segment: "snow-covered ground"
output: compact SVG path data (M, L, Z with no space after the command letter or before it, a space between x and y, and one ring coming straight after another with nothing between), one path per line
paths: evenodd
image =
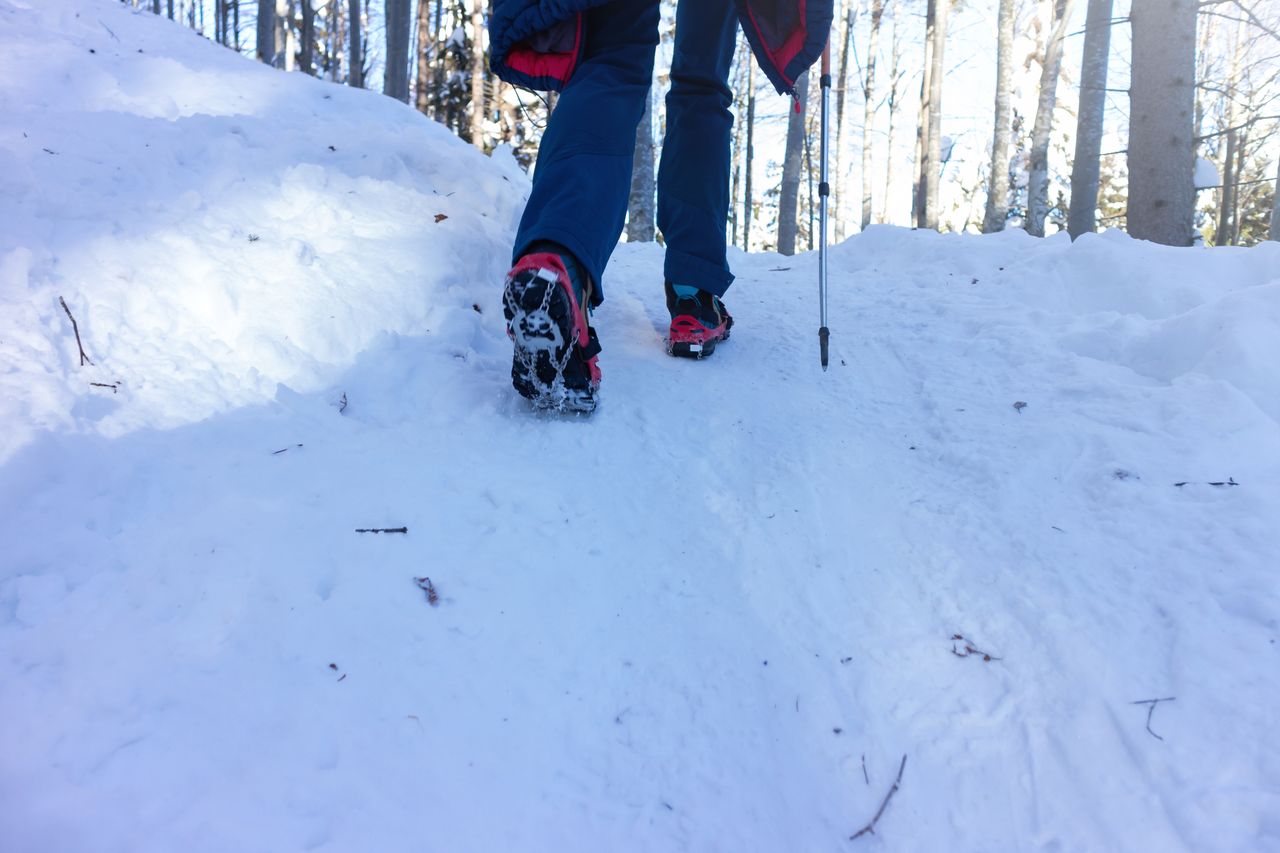
M832 250L833 367L822 374L816 357L815 257L735 256L735 337L704 364L665 357L660 248L624 245L610 268L602 310L604 402L592 418L535 415L511 390L498 289L526 181L507 159L489 160L389 98L264 69L161 19L106 0L0 0L0 766L0 849L26 851L1280 850L1280 247L1175 251L1110 233L1072 243L1011 233L979 239L878 227ZM906 770L874 833L849 841L880 809L906 755ZM82 365L63 298L93 364ZM431 577L435 607L413 579Z

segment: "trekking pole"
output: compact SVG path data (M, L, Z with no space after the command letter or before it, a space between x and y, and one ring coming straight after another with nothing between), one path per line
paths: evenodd
M829 39L822 56L821 67L820 152L820 181L819 188L820 204L819 227L820 232L819 253L819 279L820 323L819 334L821 366L825 373L828 367L828 346L829 340L827 282L827 243L828 199L830 192L828 173L828 143L829 97L832 80L830 72L830 46Z

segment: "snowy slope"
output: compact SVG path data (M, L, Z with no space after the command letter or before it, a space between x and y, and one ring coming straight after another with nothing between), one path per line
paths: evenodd
M600 313L605 400L591 419L536 416L510 391L498 288L524 180L389 99L263 69L156 18L104 0L0 1L0 460L0 839L13 851L1280 850L1280 624L1280 248L1175 251L1108 234L1079 241L959 237L879 227L832 250L833 369L817 368L813 257L735 256L735 338L704 364L666 358L658 247L621 247ZM906 771L874 834L848 840L880 807L905 754ZM82 366L60 295L76 317L91 365ZM440 593L434 608L412 579L425 575ZM405 525L406 535L354 531Z

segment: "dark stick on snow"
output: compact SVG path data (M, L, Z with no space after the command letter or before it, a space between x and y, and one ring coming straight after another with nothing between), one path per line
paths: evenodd
M364 528L356 529L355 532L360 533L394 533L407 534L407 527L399 527L395 528Z
M1163 737L1155 733L1151 728L1151 722L1154 711L1157 705L1162 702L1175 701L1176 697L1165 697L1153 699L1136 701L1131 703L1137 705L1146 704L1149 706L1148 715L1146 721L1146 730L1154 737L1159 740L1164 741Z
M907 757L904 753L896 779L883 801L879 809L869 823L856 833L850 837L850 840L855 840L865 834L874 834L874 830L877 823L881 817L894 793L899 789L905 767Z
M93 387L110 388L114 394L118 392L118 384L112 384L95 382L91 382L90 385Z
M71 313L64 299L60 296L59 301L72 324L79 350L80 366L84 366L87 363L93 365L92 361L87 355L83 347L76 320Z
M865 758L865 754L862 754L861 758L861 762L864 779L866 785L870 784L869 780L869 776L867 771Z

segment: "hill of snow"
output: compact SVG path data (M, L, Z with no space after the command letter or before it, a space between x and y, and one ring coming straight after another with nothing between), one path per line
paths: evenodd
M735 337L703 364L665 357L660 247L623 245L608 272L609 300L595 317L603 341L604 402L592 418L535 415L510 388L499 289L527 181L508 157L486 158L403 104L248 62L165 20L104 0L0 0L0 574L0 839L12 851L1280 850L1280 370L1280 244L1234 250L1172 250L1109 233L1072 243L1014 233L978 238L876 227L831 251L833 368L817 368L815 256L733 255ZM874 832L850 841L883 804L906 755L905 771Z

